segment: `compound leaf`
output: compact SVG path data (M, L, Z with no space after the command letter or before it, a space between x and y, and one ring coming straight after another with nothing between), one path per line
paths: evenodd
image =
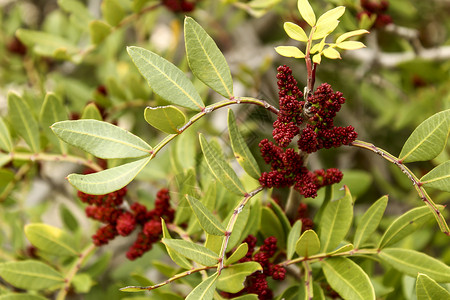
M298 5L298 9L303 19L312 27L316 24L316 17L312 8L308 0L298 0L297 7Z

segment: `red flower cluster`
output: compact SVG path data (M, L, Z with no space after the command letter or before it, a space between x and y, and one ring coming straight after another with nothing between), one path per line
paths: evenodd
M176 13L183 12L190 12L194 10L195 8L195 2L189 2L185 0L162 0L162 4L168 8L170 10Z
M267 277L271 277L275 280L284 280L286 272L285 268L269 261L275 255L277 248L277 239L272 236L265 239L263 244L254 255L257 240L255 236L249 235L243 242L248 243L248 252L239 262L245 262L254 261L259 263L262 267L264 271L255 273L247 277L244 289L236 294L222 293L223 296L232 298L241 295L253 293L258 295L258 298L262 300L274 298L272 292L268 286Z
M100 246L107 244L110 240L114 239L117 235L126 236L130 235L139 224L143 228L138 235L137 239L127 252L127 256L131 261L141 256L152 248L152 244L159 241L162 231L160 218L164 218L168 222L172 222L174 217L174 211L170 206L170 198L168 189L161 189L157 194L155 202L155 206L153 210L148 211L147 208L139 203L134 203L131 207L131 212L127 211L122 207L123 199L127 191L126 186L120 190L104 195L90 195L79 191L78 196L81 201L90 205L85 210L88 217L106 224L99 228L92 238L95 245Z
M361 6L364 10L358 14L358 20L364 15L370 17L373 15L377 15L373 26L377 28L382 28L393 22L391 16L387 15L386 12L389 6L389 2L386 0L361 0Z

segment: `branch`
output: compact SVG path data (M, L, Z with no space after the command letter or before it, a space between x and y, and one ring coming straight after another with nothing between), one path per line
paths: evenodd
M369 254L377 254L379 253L379 249L354 249L348 251L336 253L322 253L314 255L307 257L300 257L282 262L277 265L279 265L284 267L293 264L301 263L306 262L312 263L313 262L320 261L326 258L340 256L364 255ZM305 269L306 273L307 272L309 271Z

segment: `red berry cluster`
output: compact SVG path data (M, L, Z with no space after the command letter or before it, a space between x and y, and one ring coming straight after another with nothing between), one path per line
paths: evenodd
M194 10L195 8L195 2L189 2L185 0L162 0L162 4L166 7L173 12L177 13L184 12L190 12Z
M392 18L386 12L389 6L389 2L386 0L361 0L361 6L363 11L358 14L359 19L364 15L370 17L373 15L377 15L373 26L377 28L382 28L391 23L392 23Z
M256 272L246 278L245 287L243 290L236 294L223 293L223 296L232 298L240 295L249 294L257 294L259 299L264 300L273 298L272 290L268 286L267 277L271 277L272 279L281 281L285 279L286 271L284 267L270 262L270 259L275 255L277 248L277 241L276 237L271 236L265 239L263 244L256 253L254 253L257 241L256 237L249 235L243 242L248 243L248 251L246 254L239 262L245 262L254 261L259 263L264 270L261 272Z
M89 204L85 210L88 217L101 222L105 224L92 236L94 244L98 246L104 245L119 235L124 236L130 235L139 224L142 228L136 240L127 253L127 258L133 260L141 256L152 248L152 244L159 241L162 231L160 218L164 218L168 222L172 222L174 217L174 211L170 206L170 198L168 189L161 189L157 194L155 202L155 206L153 210L149 210L140 203L135 203L131 205L131 212L122 208L123 199L127 192L126 186L120 190L104 195L91 195L79 191L78 196L82 202Z

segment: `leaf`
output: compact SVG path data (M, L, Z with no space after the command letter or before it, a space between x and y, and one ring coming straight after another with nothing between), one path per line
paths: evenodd
M227 98L233 98L233 83L229 67L223 55L212 38L207 33L195 20L186 16L184 24L184 31L187 57L189 65L195 76L216 92Z
M428 276L424 274L419 273L416 282L416 290L417 300L423 300L444 299L450 299L450 293L445 289Z
M130 183L147 164L151 159L151 157L147 157L142 159L121 165L120 166L108 169L95 173L85 175L75 174L70 174L68 177L69 182L77 189L85 193L95 195L103 195L120 189Z
M192 264L183 256L179 255L177 252L173 251L170 247L166 246L166 249L172 261L182 268L186 269L190 269L192 268ZM171 239L171 237L166 225L165 221L162 217L161 219L162 229L163 234L163 238L167 239Z
M450 160L441 164L434 168L420 179L420 181L424 187L432 187L443 191L450 192Z
M345 11L345 7L343 6L339 6L326 12L322 15L321 15L317 21L316 26L315 24L316 29L313 34L312 40L320 39L326 36L330 33L335 30L339 23L338 19L343 15Z
M321 53L319 53L313 56L313 62L319 64L321 63Z
M435 158L444 148L447 142L447 138L450 130L450 109L438 113L430 117L421 123L413 132L407 140L404 145L399 156L400 160L404 162L426 161Z
M368 275L364 272L362 268L348 258L340 257L336 257L323 260L322 263L324 274L329 284L339 295L345 299L360 299L362 300L375 299L375 292Z
M426 206L416 208L412 209L395 219L383 235L379 244L379 248L384 248L393 245L423 226L426 223L433 219L433 215L431 210ZM443 206L438 205L439 209Z
M274 212L268 207L264 206L261 213L261 225L260 232L263 234L264 238L270 237L271 236L275 236L277 239L277 245L280 246L285 244L285 240L286 236L284 232L283 227L280 221Z
M233 253L230 257L226 260L225 265L230 265L238 261L246 255L248 251L248 244L246 243L242 243Z
M91 43L95 45L99 45L103 40L111 34L111 26L104 22L100 20L94 20L89 23L89 28L91 40Z
M119 25L120 21L125 17L125 12L123 8L120 4L118 0L103 0L101 6L102 14L104 18L111 26L115 26Z
M9 130L4 121L2 117L0 117L0 149L1 149L7 152L11 152L12 150L12 143L11 136Z
M356 30L348 32L347 32L339 36L336 41L336 44L339 44L345 40L351 37L368 33L370 32L364 29L358 29L360 30Z
M330 59L341 59L340 53L335 49L330 47L329 47L322 51L324 56Z
M149 124L157 129L170 134L179 134L179 128L186 123L186 117L181 110L174 106L170 105L168 106L150 107L146 107L144 113L144 117L148 124Z
M226 230L213 214L198 200L190 195L186 195L186 199L187 199L202 228L208 233L212 235L223 236Z
M58 0L58 4L60 8L66 12L71 14L70 18L75 25L79 26L84 30L87 28L88 24L93 18L93 17L89 11L89 9L85 6L83 2L75 0Z
M284 29L288 36L293 39L299 41L306 42L308 41L308 37L302 28L296 24L291 22L285 22L284 25Z
M51 128L56 135L64 141L69 144L77 147L100 158L106 159L121 158L136 158L151 155L152 148L145 141L131 133L119 127L109 123L95 120L76 120L74 121L64 121L53 124Z
M386 262L394 268L410 276L416 276L419 272L427 275L434 280L438 282L450 282L450 267L438 260L421 252L415 251L415 250L396 248L387 248L379 251L379 256Z
M309 0L298 0L297 7L298 5L298 9L303 19L312 27L314 26L316 22L316 18L313 10L311 6L308 1Z
M205 300L209 300L213 299L213 297L218 276L219 276L218 272L216 272L205 280L204 280L198 285L189 293L185 299L188 300L196 300L200 299Z
M279 47L275 47L275 51L279 54L286 57L303 58L305 57L305 55L301 50L294 46L277 46Z
M231 144L235 157L238 162L243 169L253 178L257 179L261 176L261 172L257 163L254 157L250 151L237 126L234 113L230 108L228 111L228 126Z
M291 230L288 235L287 244L287 260L293 259L292 258L295 252L296 244L301 234L302 223L301 220L297 220L292 227Z
M199 111L204 109L203 101L192 83L181 70L171 63L158 55L148 50L137 47L127 47L127 50L135 65L146 80L154 92L169 102L173 104Z
M229 191L241 196L245 195L245 190L241 182L234 171L228 163L220 158L224 155L220 153L213 147L208 143L201 133L199 136L201 148L205 158L210 170L217 180L223 184Z
M82 114L81 119L90 119L99 121L103 121L103 118L98 108L95 104L96 103L88 103L84 108Z
M354 244L355 248L359 248L373 233L377 228L382 218L388 202L388 196L383 196L374 203L364 214L361 218L356 230L354 238Z
M58 146L61 153L66 154L67 152L67 145L52 132L50 128L51 125L57 122L65 120L68 118L65 108L59 98L55 94L51 93L47 93L46 95L40 112L39 119L40 124L43 128L44 132L51 143Z
M327 23L322 24L322 26L317 28L314 33L312 37L312 40L316 40L324 38L328 36L331 32L335 30L335 28L339 25L339 21L337 20L331 20Z
M58 272L50 266L39 261L25 260L26 261L0 263L0 277L15 287L28 290L39 290L51 288L56 288L64 283L64 277Z
M340 49L349 50L354 50L363 48L367 47L364 44L364 43L357 41L345 41L335 45Z
M225 292L232 293L236 293L240 291L244 288L244 284L246 277L252 274L257 271L262 271L261 265L257 262L246 262L230 266L222 270L217 283L217 288Z
M0 300L44 300L49 299L38 295L36 295L25 293L11 293L9 294L4 294L0 296Z
M166 246L171 248L179 254L187 258L206 266L213 266L217 264L219 259L217 254L205 247L186 240L170 239L163 238L162 241Z
M60 256L75 256L79 255L74 237L70 235L64 231L56 227L51 226L46 224L38 223L33 223L25 226L24 230L25 234L32 245L41 250L48 253Z
M74 216L74 212L69 209L65 204L60 204L59 207L59 215L62 222L65 228L66 228L73 233L77 232L78 231L80 227L76 217Z
M353 250L354 248L353 244L348 244L344 245L331 252L327 253L328 257L329 255L330 257L340 253L347 252Z
M301 236L298 240L295 247L296 253L301 257L309 257L319 252L320 248L320 242L318 237L316 233L312 230L306 230Z
M246 229L249 219L250 213L250 209L249 204L242 209L242 211L238 214L237 219L228 242L227 248L226 251L228 252L232 250L236 245L239 242L245 238L247 236L242 236ZM223 224L228 224L229 221L231 217L235 212L234 211L229 214L229 215L223 222ZM252 210L253 212L253 208L252 206Z
M329 202L323 213L322 217L319 224L320 232L319 234L322 247L322 252L329 252L335 249L346 236L352 222L353 214L353 208L352 197L347 187L345 187L345 196L338 200Z
M7 97L8 101L9 115L11 120L11 124L14 124L14 128L30 147L33 152L36 153L40 151L39 126L37 122L31 113L31 110L27 103L19 96L13 92L9 92Z

